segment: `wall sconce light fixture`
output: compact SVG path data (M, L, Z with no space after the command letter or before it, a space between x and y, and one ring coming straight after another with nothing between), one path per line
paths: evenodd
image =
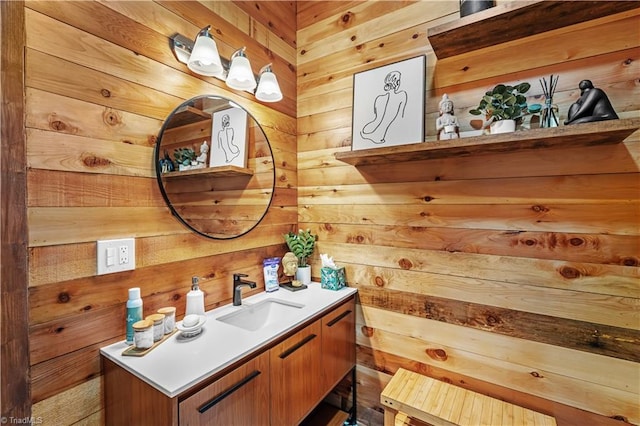
M258 100L265 102L275 102L279 101L283 98L276 76L272 71L270 63L261 69L259 73L259 83L255 95Z
M194 41L180 34L176 34L170 38L172 49L177 60L188 65L189 69L198 74L217 78L226 82L227 86L236 90L243 90L253 94L257 86L255 93L256 98L263 102L279 102L283 97L276 78L269 64L262 68L257 79L252 70L248 59L245 53L245 47L235 51L230 60L220 57L215 41L209 31L212 26L208 25L199 32Z

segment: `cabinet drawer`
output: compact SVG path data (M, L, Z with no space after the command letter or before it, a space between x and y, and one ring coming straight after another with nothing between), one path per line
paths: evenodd
M269 403L269 353L264 353L247 362L218 380L183 401L179 405L179 422L181 426L190 425L236 425L240 426L249 425L269 425L270 410Z

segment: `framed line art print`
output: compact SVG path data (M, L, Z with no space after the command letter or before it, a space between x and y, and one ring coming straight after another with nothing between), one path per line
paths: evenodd
M248 124L247 119L247 112L240 108L229 108L212 113L212 125L210 167L233 165L244 168L247 166L247 128Z
M425 99L426 56L423 55L354 74L353 89L352 150L359 150L380 147L420 143L424 141Z

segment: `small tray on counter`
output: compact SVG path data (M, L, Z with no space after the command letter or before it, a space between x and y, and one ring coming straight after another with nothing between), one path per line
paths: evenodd
M140 357L145 355L155 348L159 345L178 331L179 330L175 329L170 333L164 335L162 339L154 343L150 348L142 349L132 346L126 349L122 352L122 356L133 356Z
M284 283L280 283L280 287L284 288L290 291L297 291L302 290L307 288L307 284L303 284L297 287L294 287L291 282L286 282Z

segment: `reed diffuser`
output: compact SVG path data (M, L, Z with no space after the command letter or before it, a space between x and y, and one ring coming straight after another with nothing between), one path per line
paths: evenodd
M559 76L550 75L549 83L544 77L540 81L545 99L545 104L542 109L541 114L541 127L543 128L558 127L559 123L557 113L558 109L557 105L553 105L553 96L556 89Z

